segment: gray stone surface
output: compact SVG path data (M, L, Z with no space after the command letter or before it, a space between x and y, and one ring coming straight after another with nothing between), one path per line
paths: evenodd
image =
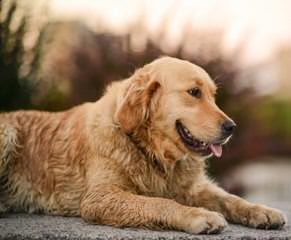
M291 228L288 223L283 230L258 230L235 225L229 225L228 228L221 233L216 235L194 235L173 231L155 231L129 228L121 229L107 226L91 225L84 222L79 218L60 217L40 215L16 214L10 214L0 217L0 240L5 239L25 239L29 240L44 239L48 239L52 240L57 239L80 239L84 240L99 239L149 239L147 240L158 239L182 240L191 239L213 239L211 240L225 239L229 240L234 239L273 239L291 239ZM276 207L285 212L289 219L291 219L291 204L289 203L271 204L271 206Z

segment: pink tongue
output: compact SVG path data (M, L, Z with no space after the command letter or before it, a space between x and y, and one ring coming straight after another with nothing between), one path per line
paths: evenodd
M221 157L222 155L222 146L217 144L218 145L212 144L210 144L210 148L213 153L216 157Z

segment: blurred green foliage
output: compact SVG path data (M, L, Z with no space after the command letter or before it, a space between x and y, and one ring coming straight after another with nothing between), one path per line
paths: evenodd
M252 113L258 118L256 120L263 123L263 127L266 132L275 132L273 133L281 138L290 140L291 132L291 102L290 100L271 97L266 98L257 105L256 109L256 113Z

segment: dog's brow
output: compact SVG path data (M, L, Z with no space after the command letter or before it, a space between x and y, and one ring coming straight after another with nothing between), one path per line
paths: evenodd
M196 84L199 86L203 86L203 81L199 79L196 79Z

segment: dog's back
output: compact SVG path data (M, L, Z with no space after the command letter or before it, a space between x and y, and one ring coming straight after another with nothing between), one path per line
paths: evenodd
M35 111L20 111L0 114L0 212L12 209L17 211L38 212L45 212L53 214L74 215L79 215L79 205L80 197L84 189L84 168L80 167L84 162L88 149L81 143L85 136L83 125L84 120L83 107L78 107L66 112L54 113Z

